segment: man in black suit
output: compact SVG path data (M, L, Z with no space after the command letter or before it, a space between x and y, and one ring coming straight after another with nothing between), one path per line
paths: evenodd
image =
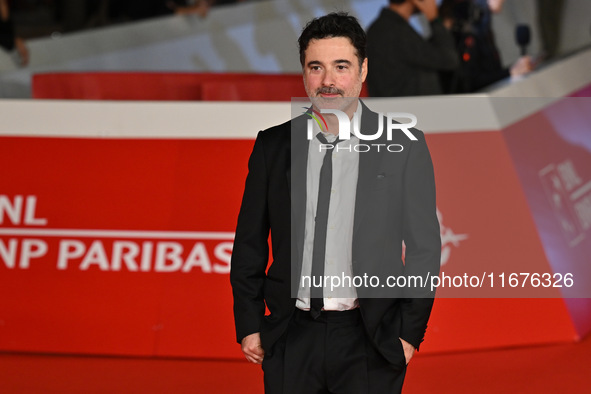
M389 6L382 9L377 19L371 23L367 31L368 43L368 58L373 67L368 79L368 89L371 97L389 97L431 95L438 95L443 93L439 78L439 71L453 71L458 67L459 63L452 35L448 32L438 17L438 12L436 0L389 0ZM431 36L426 40L415 31L409 22L412 15L417 13L423 14L430 24Z
M384 130L390 120L369 110L358 98L368 70L368 62L365 53L365 34L355 18L342 13L333 13L309 22L299 38L300 55L306 91L313 105L307 113L258 134L249 162L249 170L235 236L231 270L237 338L247 359L263 366L266 393L376 393L401 391L407 364L423 339L433 301L432 292L419 286L400 288L363 283L329 289L306 281L306 277L335 277L376 278L384 285L387 278L438 275L441 244L436 212L433 168L423 134L417 130L384 132L375 140L365 141L363 136L374 135L381 125ZM338 117L322 110L339 110L351 120L353 136L347 140L338 139ZM267 268L269 231L272 239L272 264ZM404 264L402 260L402 240L406 246ZM314 115L319 122L308 122Z

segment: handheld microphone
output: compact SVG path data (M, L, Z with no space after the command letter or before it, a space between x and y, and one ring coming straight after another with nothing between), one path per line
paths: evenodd
M527 53L527 47L530 43L531 39L531 31L529 25L525 24L520 24L516 26L516 31L515 35L517 44L521 47L521 56L525 56Z

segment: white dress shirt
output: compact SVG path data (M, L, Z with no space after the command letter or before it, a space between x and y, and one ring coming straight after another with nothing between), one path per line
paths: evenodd
M343 275L353 279L352 268L352 247L354 216L359 164L359 153L354 150L353 146L359 143L359 139L351 131L351 138L339 143L332 151L332 184L328 217L324 275L329 277L336 276L342 279ZM326 148L321 151L321 143L317 138L313 138L309 144L307 167L307 190L304 245L302 267L302 276L311 276L316 209L318 197L320 172L326 152ZM358 307L357 294L355 287L341 287L331 292L329 279L329 287L324 289L324 310L340 311L353 309ZM310 310L310 288L302 287L302 278L300 278L300 285L296 307L303 310ZM338 136L322 132L314 121L314 135L321 131L328 142L333 142ZM356 113L356 118L360 123L362 107L359 101ZM353 119L350 126L353 127Z

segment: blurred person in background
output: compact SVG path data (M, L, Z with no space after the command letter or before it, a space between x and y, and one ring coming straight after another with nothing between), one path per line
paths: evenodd
M16 50L19 57L20 66L26 66L29 62L29 51L23 39L17 36L16 35L13 21L11 17L8 0L0 0L0 46L8 51Z
M460 67L454 72L445 72L441 73L442 85L446 93L471 93L482 89L494 83L509 77L518 78L532 71L534 67L531 56L522 56L509 68L503 66L492 28L492 15L500 12L505 0L443 0L439 10L445 26L451 31L455 39L457 50L460 57Z
M369 27L367 33L367 46L368 60L371 70L368 75L368 88L370 96L377 97L384 97L430 95L435 95L443 93L439 78L439 71L446 70L450 71L456 69L459 63L452 35L446 30L438 16L436 0L389 0L389 7L384 7L378 17ZM410 26L409 21L412 14L422 13L429 22L432 34L429 39L425 39Z
M56 12L57 20L61 22L63 31L68 32L76 31L88 28L103 26L113 23L171 15L196 15L202 18L206 17L212 5L217 4L217 0L56 0Z

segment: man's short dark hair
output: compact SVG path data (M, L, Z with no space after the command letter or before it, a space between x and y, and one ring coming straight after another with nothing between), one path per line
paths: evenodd
M406 2L406 0L389 0L389 3L392 4L401 4Z
M316 39L339 37L344 37L349 38L356 51L356 55L359 61L360 68L366 56L366 34L356 18L344 12L334 12L327 15L313 19L305 26L298 40L301 66L304 67L305 57L305 52L311 40Z

